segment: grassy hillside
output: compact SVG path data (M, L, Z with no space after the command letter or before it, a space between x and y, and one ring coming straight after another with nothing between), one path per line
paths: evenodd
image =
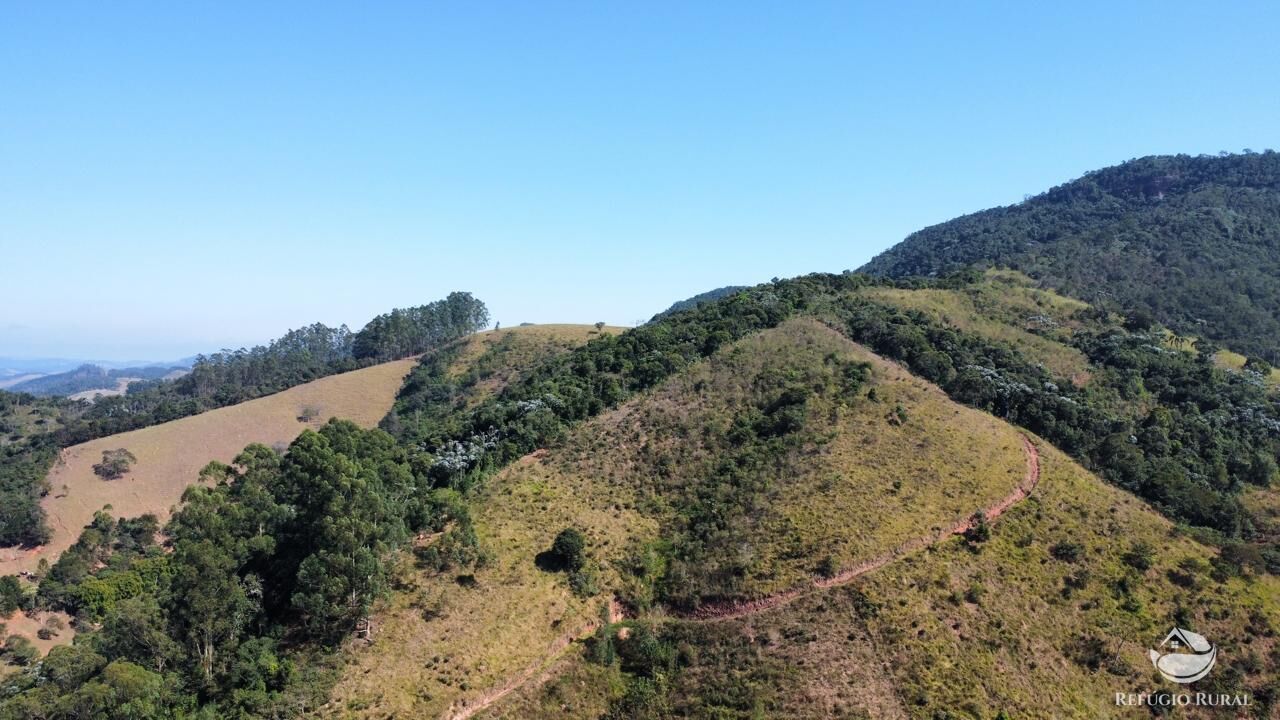
M743 618L707 623L644 615L615 640L621 663L601 666L587 650L566 656L546 684L529 684L489 710L482 718L588 718L607 717L828 718L994 718L1002 711L1015 718L1141 717L1147 712L1114 707L1114 693L1170 690L1154 673L1146 654L1174 624L1196 628L1221 647L1218 670L1193 689L1211 692L1250 692L1256 704L1246 717L1269 718L1278 698L1274 684L1280 664L1275 631L1280 628L1280 584L1274 576L1228 576L1215 571L1216 551L1192 541L1134 497L1106 485L1055 450L1041 442L1042 479L1031 498L993 522L989 541L971 544L958 537L877 570L846 586L817 592L783 606ZM1180 717L1217 717L1221 714L1180 710ZM636 645L639 636L655 644L646 652ZM641 659L655 654L663 659L656 668ZM1144 545L1151 549L1149 567L1142 561Z
M984 679L996 663L1073 662L1085 669L1038 674L1070 717L1106 710L1087 695L1102 671L1132 678L1105 642L1141 629L1144 607L1237 643L1240 607L1271 617L1280 558L1271 531L1280 403L1252 373L1218 368L1199 345L1181 349L1159 325L1130 322L1034 288L1010 273L968 273L930 281L884 282L857 275L819 275L769 283L626 332L581 328L518 328L447 344L414 367L376 432L340 422L301 436L283 456L257 445L209 474L226 482L192 492L181 514L163 530L175 549L157 546L147 525L100 517L41 582L37 604L103 619L57 659L79 658L101 641L101 680L58 684L39 666L20 673L18 694L0 704L13 718L44 703L78 703L125 670L167 684L166 708L193 701L254 717L316 709L327 717L601 716L614 718L786 716L824 707L827 714L927 717L994 715L998 708L1029 708L1025 685L993 690ZM1085 473L1058 504L1044 504L1035 449L999 416L1034 431L1187 526L1180 529ZM1260 644L1225 679L1266 700L1275 658ZM181 647L137 647L128 622L171 629ZM990 618L970 631L950 608L990 607ZM1025 512L1034 512L1033 535L1001 539ZM1046 466L1077 468L1041 442ZM766 617L795 618L787 627L749 625ZM1250 632L1267 639L1272 629L1249 615ZM221 634L220 650L208 653L206 628ZM1225 609L1213 605L1206 588L1230 598ZM883 665L873 678L856 664Z
M376 424L389 408L404 377L417 361L411 359L382 364L318 380L266 397L147 428L101 438L65 449L47 479L51 492L42 502L53 536L45 545L34 549L0 548L0 575L35 569L40 559L52 561L75 541L83 527L93 519L94 513L109 504L117 517L132 517L150 512L164 518L188 485L195 482L202 467L211 460L230 461L249 443L287 444L305 428L335 417L349 419L368 427ZM103 452L121 448L128 450L138 459L127 474L117 480L103 480L92 467L103 460Z
M1268 153L1219 157L1151 156L1093 172L1017 204L968 215L916 232L866 265L864 271L895 277L942 274L970 264L1013 266L1062 293L1124 311L1148 313L1178 331L1209 338L1238 351L1280 364L1280 189L1280 153Z
M658 596L689 608L703 603L748 600L794 586L822 571L847 567L966 517L1007 493L1023 475L1023 462L1018 435L993 417L952 403L941 391L866 351L813 319L796 319L738 342L645 395L585 426L567 444L566 463L575 473L604 479L612 488L629 488L643 499L646 513L660 520L675 561ZM850 508L877 507L876 514L851 519ZM858 382L849 383L850 370L857 372Z
M445 299L414 308L400 309L375 317L357 334L345 327L330 328L318 323L291 331L265 345L195 357L188 372L177 376L162 370L139 368L136 373L153 378L130 384L130 392L99 393L91 404L61 409L57 428L38 428L35 434L16 437L29 447L20 451L6 450L0 460L0 545L39 545L52 533L38 501L48 489L47 475L55 451L105 437L152 426L273 394L320 378L434 350L487 326L488 310L468 293L454 292ZM118 372L85 365L77 371L37 382L89 378L93 387L114 387L114 381L105 385L94 384ZM6 419L9 393L0 398L0 428L8 432Z
M1055 376L1071 379L1075 385L1084 386L1090 371L1088 358L1069 343L1074 333L1087 327L1096 328L1096 323L1090 323L1082 317L1087 304L1052 292L1035 288L1030 278L1015 272L989 270L985 275L987 281L956 289L924 288L869 287L861 292L865 297L906 309L917 310L944 324L1011 346L1033 361L1041 363Z
M401 589L374 621L380 630L370 647L358 643L328 711L335 717L381 716L392 713L431 717L476 707L517 682L542 675L568 641L589 634L607 598L617 594L629 609L753 599L809 582L820 572L834 573L962 520L1008 493L1024 474L1019 434L991 417L953 404L937 389L878 359L814 320L797 320L740 341L647 394L580 427L559 447L538 451L485 482L472 500L472 518L483 561L472 571L406 565ZM735 438L756 453L756 463L733 476L750 486L750 497L740 497L716 480L735 421L777 401L779 379L811 389L790 443L772 444ZM539 557L566 526L581 529L589 541L591 588L576 593L565 574L539 568ZM850 366L868 375L851 396L830 383ZM646 572L645 564L670 563L664 583ZM446 535L422 540L427 547L453 541Z

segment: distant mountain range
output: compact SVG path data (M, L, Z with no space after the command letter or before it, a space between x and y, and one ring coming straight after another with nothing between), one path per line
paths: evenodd
M194 363L196 355L173 360L156 361L152 360L137 360L115 361L86 358L57 358L0 356L0 379L23 374L39 374L44 375L67 372L85 365L94 365L108 370L130 368L171 367L189 368Z
M22 358L0 357L0 389L42 395L70 395L95 390L113 391L119 389L121 379L153 380L184 372L190 368L195 358L191 357L163 363L143 361L89 361L60 358Z
M189 369L177 366L155 366L108 369L92 364L85 364L71 371L29 378L10 385L7 389L13 392L24 392L36 395L55 395L68 396L99 390L121 393L130 381L157 380L179 376Z

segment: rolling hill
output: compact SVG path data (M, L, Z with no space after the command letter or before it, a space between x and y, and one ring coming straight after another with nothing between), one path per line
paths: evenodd
M1154 673L1147 655L1175 622L1195 625L1218 643L1224 653L1219 675L1196 690L1233 693L1253 686L1255 706L1240 717L1268 717L1258 701L1276 702L1269 685L1280 616L1280 585L1275 578L1214 578L1214 551L1190 539L1135 498L1105 485L1054 449L1041 445L1042 480L1029 498L992 523L990 540L974 545L954 537L841 586L808 594L793 602L740 617L699 623L654 614L612 626L621 665L600 666L587 646L565 655L543 683L529 682L477 716L485 719L705 717L747 718L1136 717L1148 711L1116 707L1115 693L1156 693L1170 689ZM638 636L666 650L656 667L643 661L645 649L632 646ZM1179 708L1182 717L1220 717L1222 710Z
M101 391L105 394L121 394L130 381L155 380L180 376L187 368L175 366L170 367L162 366L130 367L110 369L91 364L85 364L71 371L34 378L12 385L8 389L12 392L23 392L35 395L53 395L72 396L89 393L83 399L92 399L92 391Z
M63 450L48 479L51 492L42 502L53 535L45 545L32 549L0 548L0 575L34 570L41 558L51 562L73 543L98 510L109 504L114 515L127 518L150 512L164 519L187 486L195 482L202 467L213 459L228 462L249 443L288 444L304 427L337 416L368 426L376 425L391 405L403 379L416 362L411 359L381 364L316 380L273 395L138 430L104 437ZM103 452L121 448L129 450L138 459L129 472L117 480L105 480L94 473L93 465L102 461Z
M743 338L501 471L480 486L470 503L481 563L444 569L428 559L449 534L424 537L399 568L398 590L374 616L375 637L349 646L345 669L322 716L467 718L828 717L1103 717L1115 715L1114 693L1159 690L1145 654L1175 619L1211 633L1240 660L1216 689L1264 688L1280 618L1280 584L1274 576L1220 573L1215 549L1198 542L1131 495L1107 485L1041 439L1026 453L1018 429L950 400L942 391L812 319L800 318ZM575 592L574 577L539 565L559 530L578 527L589 541L590 590ZM1009 294L1008 307L1038 300L1068 315L1079 308L1030 288ZM989 510L988 539L955 537L979 508ZM804 402L778 403L800 387ZM940 296L931 292L918 302L936 306ZM602 662L602 645L621 660ZM994 318L986 331L1007 337Z
M630 610L664 604L689 610L750 602L801 586L824 569L830 576L967 521L975 511L995 505L1017 488L1026 468L1019 433L990 416L952 403L941 391L855 345L815 320L798 319L737 342L667 383L574 431L560 447L530 454L486 483L474 502L475 533L490 559L462 579L454 573L405 567L405 588L373 622L380 629L371 646L360 646L331 703L334 715L381 716L390 713L433 718L474 706L503 689L510 678L538 675L550 648L562 648L594 627L601 599L615 593ZM539 569L537 560L560 529L581 527L595 551L600 587L586 598L576 596L560 574ZM807 395L795 429L744 441L733 423L800 387ZM660 542L676 545L677 578L662 583L621 570ZM730 478L720 465L733 442L745 456ZM866 374L866 381L847 387L846 367ZM849 509L873 507L877 512L850 523ZM728 481L747 484L737 498ZM718 473L726 484L707 488Z
M113 703L141 687L166 712L197 705L240 716L508 718L1071 717L1124 716L1113 695L1168 691L1145 657L1174 625L1205 633L1222 647L1221 668L1195 689L1251 696L1253 718L1274 712L1280 563L1275 518L1280 399L1263 374L1190 338L1058 294L1015 272L994 270L897 281L858 275L812 275L753 287L626 331L598 326L534 326L476 334L434 349L385 380L378 431L339 421L304 430L305 407L287 407L293 443L277 452L255 444L209 474L220 481L192 492L157 540L154 525L100 517L40 580L36 602L85 617L74 646L53 649L46 663L12 675L0 718L104 698ZM35 423L37 406L19 405L14 418ZM141 472L148 451L130 446ZM53 675L68 666L90 668L74 676Z
M1280 153L1219 156L1151 156L1096 171L1014 205L986 210L920 230L870 261L862 271L892 277L939 276L970 265L1011 267L1064 294L1124 312L1151 316L1177 331L1210 339L1237 351L1280 364L1280 178Z

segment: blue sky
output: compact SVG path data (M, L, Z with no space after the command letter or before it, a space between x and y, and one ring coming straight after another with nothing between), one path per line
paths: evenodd
M856 267L916 229L992 205L1007 204L1101 166L1148 154L1274 148L1280 123L1275 3L554 3L88 3L6 3L0 7L0 354L157 359L260 342L307 322L359 325L378 312L469 289L488 303L497 321L633 323L679 299L716 286Z

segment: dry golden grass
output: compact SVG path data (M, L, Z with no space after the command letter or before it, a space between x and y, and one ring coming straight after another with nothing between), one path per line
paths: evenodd
M549 456L525 458L490 480L475 504L476 529L484 548L493 554L490 562L461 579L452 573L430 574L404 567L405 584L375 616L377 633L371 645L356 643L349 651L347 669L323 714L327 717L392 717L437 718L479 703L514 677L541 673L567 643L583 635L598 616L604 598L581 600L570 592L564 574L541 571L534 562L537 554L549 548L557 532L571 525L582 529L591 541L591 554L604 565L605 584L609 584L609 563L622 549L620 538L654 535L656 526L626 507L626 495L583 478L566 476L547 467Z
M71 616L63 612L38 611L30 615L20 610L6 619L0 619L0 625L5 626L5 632L10 635L17 635L28 638L43 657L54 646L71 644L76 634L75 630L71 625ZM60 621L63 629L57 631L52 637L45 639L39 637L39 631L51 617Z
M1214 357L1215 364L1219 367L1232 370L1239 371L1243 370L1245 364L1247 359L1244 355L1228 350L1219 350ZM1272 390L1280 389L1280 368L1272 368L1265 381Z
M866 634L892 668L902 695L917 716L938 708L954 708L988 717L1003 709L1015 717L1109 717L1119 715L1113 703L1114 692L1136 692L1159 687L1145 653L1169 631L1177 605L1188 609L1192 627L1222 646L1224 668L1242 669L1245 654L1266 657L1276 645L1262 624L1280 625L1280 583L1272 575L1217 583L1207 576L1207 562L1216 552L1177 534L1170 523L1136 498L1100 481L1054 448L1041 443L1042 481L1032 501L1016 508L994 526L992 539L975 555L954 540L933 554L915 557L871 577L861 589L882 608ZM1080 663L1076 643L1089 635L1101 640L1108 665L1099 672ZM1140 540L1155 548L1154 566L1143 573L1124 565L1121 556ZM1194 589L1175 585L1167 574L1189 559L1205 568ZM1082 545L1083 557L1074 563L1054 558L1049 548L1067 541ZM1126 608L1118 583L1130 576L1136 605ZM1068 591L1067 577L1083 578L1083 587ZM979 587L977 603L963 596ZM815 669L814 679L833 676Z
M40 558L52 562L77 539L83 527L92 520L94 513L109 505L115 517L132 517L151 512L164 520L187 486L195 482L200 469L211 460L230 461L249 443L277 444L291 442L308 424L297 420L306 408L314 408L318 414L310 426L317 426L332 417L346 418L366 427L374 427L389 410L402 381L417 360L406 359L327 377L266 397L147 428L95 440L65 449L48 477L52 491L42 502L53 536L49 543L33 550L7 548L0 550L0 575L35 569ZM92 466L101 461L103 451L125 448L138 458L130 473L117 480L105 481L93 473Z
M1280 580L1267 574L1216 582L1207 571L1215 551L1188 538L1137 498L1102 482L1048 444L1038 440L1043 478L1032 496L991 524L992 537L974 553L958 537L873 572L850 585L807 595L791 604L738 620L704 624L678 623L673 636L698 649L674 680L677 698L733 697L749 686L761 702L752 717L809 720L834 717L877 718L994 717L1003 710L1011 717L1044 719L1146 717L1114 705L1115 694L1177 689L1157 677L1145 653L1164 638L1179 607L1190 616L1183 622L1220 646L1219 666L1212 677L1225 681L1239 672L1252 685L1274 679L1275 653L1280 652ZM547 685L525 687L488 711L485 718L596 718L603 694L618 697L617 678L576 655L567 658ZM1154 566L1143 572L1127 566L1121 557L1139 541L1154 547ZM1101 668L1086 667L1079 647L1086 637L1100 642ZM1073 563L1055 558L1050 549L1062 543L1080 543L1084 554ZM1173 583L1171 573L1198 566L1193 588ZM1178 717L1209 718L1226 715L1180 707ZM1237 686L1203 687L1204 683L1190 690L1239 691ZM1121 583L1128 582L1134 602L1127 605ZM1068 577L1080 586L1069 590Z

